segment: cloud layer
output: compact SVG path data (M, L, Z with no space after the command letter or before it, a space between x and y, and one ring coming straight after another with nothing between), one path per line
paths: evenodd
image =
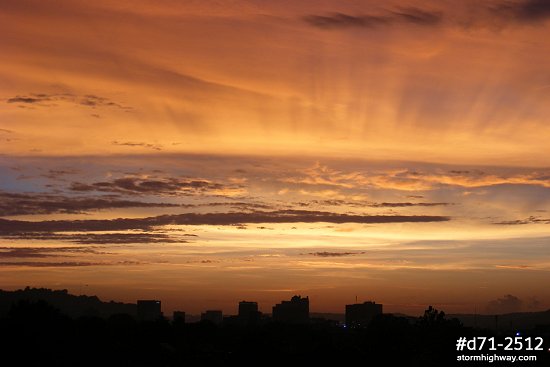
M115 108L127 111L131 111L132 107L125 106L113 101L108 98L90 94L81 96L70 93L56 94L36 93L32 93L28 95L18 95L7 99L6 102L10 104L17 104L23 107L26 105L31 105L41 107L57 107L59 103L69 103L92 108L100 108L104 107Z
M202 179L159 178L153 179L147 179L135 177L124 177L115 179L111 181L95 182L90 184L78 182L73 182L69 188L76 192L111 192L129 195L192 195L200 193L222 193L226 186L221 184Z
M283 210L279 211L261 211L250 213L190 213L175 215L167 215L145 218L133 218L106 220L72 220L42 221L36 222L0 219L0 234L8 235L20 232L52 232L75 231L113 231L135 229L150 229L154 227L168 225L233 225L253 223L358 223L366 224L379 223L441 222L450 221L450 217L419 215L410 216L400 215L354 215L315 211Z
M69 214L86 213L92 211L120 208L132 208L177 207L180 205L169 203L142 202L140 201L119 199L107 196L81 197L70 197L62 195L48 194L24 193L16 193L0 192L0 216L29 215L62 213Z
M236 1L226 7L210 1L198 4L145 1L131 10L101 0L90 7L64 0L56 11L36 0L22 4L9 0L1 5L7 17L0 30L10 36L5 40L6 60L0 72L9 87L3 91L4 110L1 129L16 131L4 151L10 154L51 155L133 153L187 153L248 154L253 151L276 155L284 154L422 160L427 161L494 164L496 159L545 167L548 159L538 154L545 146L548 86L546 61L548 5L544 0L467 2L412 1L384 4L367 0L318 4L309 1L286 5ZM111 27L118 27L117 37L112 37ZM44 128L43 115L48 116L48 128ZM461 78L456 78L456 70L463 70ZM41 33L40 41L29 35Z
M306 22L313 26L325 29L358 28L371 28L403 24L411 24L425 26L434 26L439 24L442 20L442 16L440 12L429 11L416 8L403 8L386 12L379 15L350 15L341 13L337 13L330 15L309 15L304 18Z

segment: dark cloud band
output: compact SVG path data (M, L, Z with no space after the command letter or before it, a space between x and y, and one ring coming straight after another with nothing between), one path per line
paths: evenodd
M381 15L353 15L341 13L336 13L328 15L310 15L303 18L309 24L316 27L324 29L361 28L371 28L401 24L412 24L426 26L434 26L439 24L442 19L442 13L429 11L416 8L402 8L402 9L387 12Z
M104 192L113 192L131 195L180 195L202 193L214 190L220 190L226 187L224 185L206 180L198 179L162 178L152 179L143 179L135 177L125 177L115 179L111 181L105 181L88 184L77 182L73 182L70 187L71 191L82 192L91 192L95 191Z
M175 215L167 215L145 218L102 220L67 220L34 222L0 219L0 234L6 234L22 232L90 231L108 231L138 229L150 229L157 226L172 225L236 225L244 223L319 223L323 222L332 223L352 223L373 224L377 223L436 222L449 221L450 217L419 215L412 216L398 215L354 215L315 211L286 210L278 211L265 211L249 213L190 213Z
M85 212L107 209L141 207L178 207L178 204L164 203L145 202L129 200L122 200L107 196L83 197L70 197L59 195L28 193L16 193L0 192L0 216L26 215L41 214L53 214L57 213L72 214L87 213Z

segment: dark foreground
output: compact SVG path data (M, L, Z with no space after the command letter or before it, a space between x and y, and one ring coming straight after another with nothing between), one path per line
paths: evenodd
M478 366L491 364L456 362L456 339L461 336L490 336L490 332L465 328L458 321L445 319L442 313L432 309L426 311L425 316L414 320L390 315L382 315L374 319L368 328L348 329L326 322L319 321L304 325L289 325L267 322L260 325L229 325L219 326L206 322L186 324L182 322L171 323L165 320L150 322L138 322L132 316L123 314L113 315L107 318L91 317L70 318L43 301L33 302L21 301L12 306L8 314L0 320L2 339L0 346L1 358L15 366L190 366L265 365L312 365L316 363L343 365L347 363L359 363L363 366L447 366L451 365ZM539 362L513 365L540 366L549 365L549 353L538 352Z

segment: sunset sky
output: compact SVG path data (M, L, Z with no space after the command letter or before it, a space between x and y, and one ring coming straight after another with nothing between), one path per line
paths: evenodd
M295 294L309 295L311 312L343 312L345 304L369 300L384 304L384 311L419 314L430 304L451 313L538 311L550 308L550 83L550 0L473 1L263 0L116 0L0 0L0 288L46 287L133 303L138 298L161 299L165 313L178 309L194 314L211 308L234 314L240 300L258 301L261 311L270 313L272 305Z

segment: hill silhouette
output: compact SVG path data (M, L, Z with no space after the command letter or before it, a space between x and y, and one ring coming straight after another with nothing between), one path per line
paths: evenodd
M69 294L66 289L60 290L55 290L44 288L28 288L12 291L8 291L0 290L0 317L6 316L12 305L20 301L44 301L57 309L63 314L73 318L84 316L89 316L108 317L115 314L127 314L132 316L136 316L136 304L116 302L112 301L108 302L101 301L97 296L75 295Z
M486 329L505 331L518 331L531 329L546 325L550 325L550 310L537 312L522 312L494 315L455 314L448 316L458 318L465 326Z

